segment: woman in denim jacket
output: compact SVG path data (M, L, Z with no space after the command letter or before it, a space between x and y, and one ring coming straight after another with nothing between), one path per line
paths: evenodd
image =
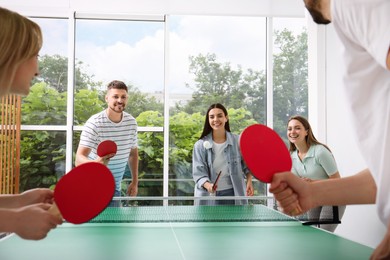
M218 103L210 106L206 114L205 122L202 134L194 146L193 153L193 177L195 184L194 197L215 196L253 196L252 176L249 170L245 164L239 149L239 136L230 132L227 109L222 105ZM239 200L195 200L195 205L206 205L237 204L235 205L247 204L247 199ZM221 172L217 185L214 183L219 172Z

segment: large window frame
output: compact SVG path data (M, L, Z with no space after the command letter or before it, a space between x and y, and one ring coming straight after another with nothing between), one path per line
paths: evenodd
M73 125L74 119L73 112L74 102L73 104L74 90L74 66L75 60L74 56L75 50L75 23L76 19L109 19L146 21L144 20L165 21L165 41L164 46L165 52L164 67L164 127L139 127L139 132L147 131L154 132L163 133L164 137L164 150L163 187L163 196L167 197L169 193L168 190L169 179L168 175L169 157L169 91L168 87L169 81L168 77L169 73L169 33L167 29L169 21L169 15L151 15L99 14L72 12L67 16L60 15L60 18L68 19L68 76L67 119L67 125L45 125L41 126L33 125L21 125L21 131L28 130L62 131L66 131L66 153L65 172L71 171L73 164L73 155L74 151L72 146L73 134L74 131L81 131L82 127ZM268 16L267 19L267 93L267 125L273 127L273 79L272 75L273 67L272 61L273 31L273 16ZM312 53L315 49L308 49ZM39 18L43 16L33 16Z

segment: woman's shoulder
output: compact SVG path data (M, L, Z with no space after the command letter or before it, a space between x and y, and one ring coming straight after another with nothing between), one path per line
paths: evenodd
M311 146L312 148L315 152L315 153L320 155L323 154L332 154L330 150L325 147L325 145L321 144L315 144Z
M240 136L239 134L231 133L233 132L226 131L226 135L228 139L230 138L235 140L239 140Z

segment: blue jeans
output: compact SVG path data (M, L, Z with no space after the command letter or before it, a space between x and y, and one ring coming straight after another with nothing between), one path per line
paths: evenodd
M121 201L117 200L112 200L108 206L109 207L121 207ZM115 190L114 197L119 197L121 196L121 192L117 190Z
M234 190L233 188L225 190L217 191L216 192L216 196L234 196ZM215 203L215 205L235 205L235 200L216 200Z

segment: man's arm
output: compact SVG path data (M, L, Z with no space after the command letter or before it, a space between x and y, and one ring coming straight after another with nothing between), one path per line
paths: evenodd
M107 165L109 161L110 157L109 155L102 157L96 156L98 157L94 160L90 160L88 157L91 151L91 149L87 147L79 146L76 153L75 164L75 166L77 166L84 163L93 161Z
M390 47L387 55L386 63L387 65L387 69L390 70Z
M337 205L360 204L371 204L375 203L376 195L376 184L369 170L366 169L356 174L348 177L311 182L307 182L301 179L290 172L279 173L274 175L269 191L274 194L275 198L278 202L284 212L291 215L299 215L312 208L325 205Z
M376 197L376 185L374 180L369 170L365 169L355 175L337 179L331 179L323 181L319 181L314 183L312 189L317 190L315 198L315 202L318 206L323 205L337 205L360 204L371 204L375 203Z
M138 155L138 148L132 148L129 157L129 164L131 171L132 177L132 181L129 186L127 191L128 195L132 196L136 196L138 192L138 162L139 164Z
M86 147L80 146L78 146L78 147L75 158L75 166L77 166L84 163L91 161L88 157L88 156L91 151L91 149Z

